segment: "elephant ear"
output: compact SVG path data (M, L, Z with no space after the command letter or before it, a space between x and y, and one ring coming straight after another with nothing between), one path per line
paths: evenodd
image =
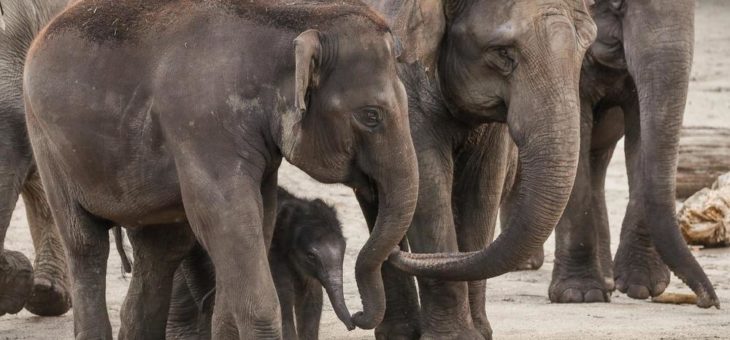
M295 103L297 110L298 117L297 121L301 119L306 110L309 103L310 90L318 85L321 54L320 32L316 30L311 29L302 33L294 40L295 46L295 56L296 60L295 65Z

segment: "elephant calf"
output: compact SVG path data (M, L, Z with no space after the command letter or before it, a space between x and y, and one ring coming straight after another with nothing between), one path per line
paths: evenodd
M335 209L318 199L308 200L295 197L280 187L278 193L279 206L272 244L269 254L269 263L281 306L284 339L317 339L322 309L322 288L326 290L336 314L349 329L353 328L342 290L342 273L345 250L345 241ZM210 293L214 286L214 270L209 258L204 251L197 250L185 260L176 274L167 330L167 339L210 339L211 303L213 299Z

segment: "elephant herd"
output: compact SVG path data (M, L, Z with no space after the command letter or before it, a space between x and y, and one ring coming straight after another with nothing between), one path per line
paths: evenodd
M547 296L555 303L608 302L614 288L638 300L661 294L668 285L670 269L696 293L698 307L720 306L711 283L684 243L674 217L674 185L679 132L686 100L693 52L694 0L2 0L0 39L0 315L26 308L37 315L61 315L73 306L75 339L113 339L104 293L110 228L124 226L134 249L134 271L121 312L120 339L160 339L174 336L255 339L315 338L319 316L301 305L303 288L316 280L320 312L323 285L347 328L374 329L377 339L491 339L492 332L485 310L485 280L540 260L543 242L556 229L555 267ZM341 296L343 238L338 223L326 206L316 209L328 216L331 246L307 249L282 233L286 202L294 199L277 190L277 170L283 158L320 182L345 184L353 189L371 233L358 255L355 270L363 311L350 315ZM607 166L618 140L624 136L630 196L617 253L612 260L604 187ZM33 267L25 256L2 247L15 202L23 194L36 255ZM177 326L192 323L185 311L204 311L210 306L208 316L194 316L206 331L183 331ZM329 251L333 275L307 268L306 262L322 264L321 249ZM496 218L501 209L503 232L493 241ZM311 235L307 244L319 242L316 231L290 233ZM275 265L287 258L299 264Z

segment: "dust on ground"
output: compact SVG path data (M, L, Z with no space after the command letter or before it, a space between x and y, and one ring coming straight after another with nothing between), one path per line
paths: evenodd
M694 306L674 306L634 300L622 294L614 293L609 304L551 304L546 297L553 266L554 237L546 242L546 263L539 271L511 273L489 281L487 292L487 309L496 339L520 339L524 338L563 339L729 339L730 333L730 249L704 250L694 253L714 284L724 309L700 309ZM698 5L696 27L696 52L685 125L730 126L730 0L699 0ZM345 284L347 302L352 313L360 310L361 306L354 279L354 263L358 250L367 238L367 228L351 191L344 186L319 184L292 166L284 165L280 173L280 183L298 195L309 197L319 197L336 206L348 241ZM73 339L72 311L61 317L38 317L24 310L16 315L6 315L0 318L0 339ZM628 198L627 182L622 143L616 151L607 175L606 194L611 227L612 249L615 254L622 220ZM119 312L129 281L121 273L119 257L112 250L107 277L107 302L115 337L119 326ZM6 248L21 251L30 257L34 255L23 206L21 201L15 210L6 242ZM323 314L321 339L373 339L372 331L356 330L349 333L338 320L328 304ZM680 280L673 276L668 292L691 292Z

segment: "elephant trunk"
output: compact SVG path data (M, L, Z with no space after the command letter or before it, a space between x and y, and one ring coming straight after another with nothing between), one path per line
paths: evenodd
M346 326L348 330L352 330L356 327L351 320L351 316L346 304L343 289L343 280L342 271L340 270L328 277L321 280L323 287L324 287L329 298L332 306L337 316Z
M418 191L418 172L414 147L411 141L407 118L405 115L399 123L405 126L397 129L408 135L396 136L391 140L399 142L389 143L387 138L381 139L381 143L375 146L375 150L387 150L391 152L361 152L365 156L360 160L362 168L370 171L366 171L373 182L374 188L364 188L365 191L375 189L377 194L378 210L371 236L362 248L356 262L356 278L364 310L352 316L352 320L357 327L364 329L372 329L379 325L385 315L385 294L381 266L391 252L404 237L411 222L415 210ZM409 141L403 145L404 140Z
M650 236L661 258L678 277L691 287L698 297L697 305L703 307L720 306L711 282L690 252L680 234L675 215L675 189L676 167L680 130L686 102L691 68L694 38L694 0L676 0L666 4L660 1L626 2L623 23L624 47L629 71L637 88L641 127L639 158L640 176L642 183L643 220L649 228Z
M547 239L559 220L568 201L576 177L580 139L579 75L584 49L578 47L572 25L558 16L550 16L540 32L522 48L522 57L513 77L507 122L512 136L518 147L522 181L517 189L515 208L508 221L509 227L488 247L480 251L456 254L414 254L399 252L393 253L390 259L394 266L411 274L446 280L470 281L494 277L512 270L531 256Z

